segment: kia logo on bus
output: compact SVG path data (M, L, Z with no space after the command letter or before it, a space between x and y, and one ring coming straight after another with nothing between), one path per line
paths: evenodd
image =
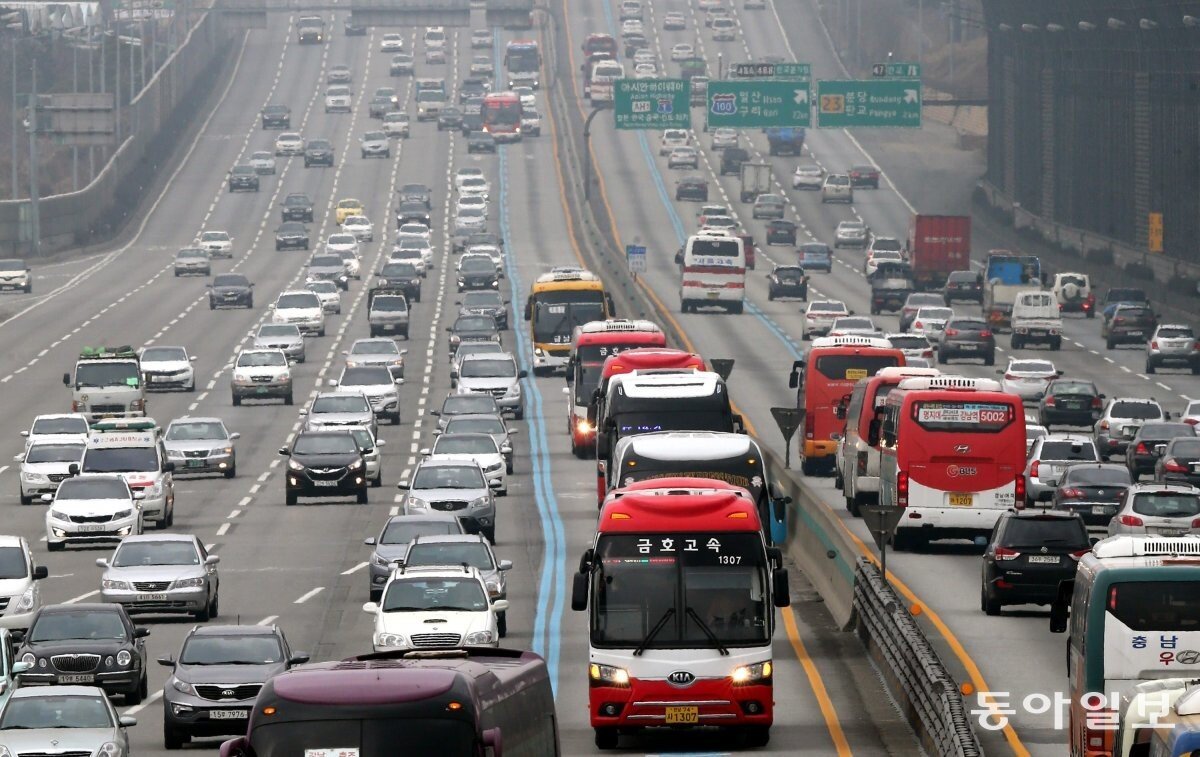
M676 671L671 673L667 677L667 681L672 685L679 687L685 687L691 685L695 680L695 676L691 673L687 671Z
M977 469L972 466L962 466L955 464L947 465L946 471L947 475L952 478L961 477L966 477L975 476L977 473Z

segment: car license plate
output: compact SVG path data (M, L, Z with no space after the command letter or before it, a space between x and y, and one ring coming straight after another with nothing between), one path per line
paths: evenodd
M1027 558L1029 563L1046 564L1058 564L1060 561L1060 556L1054 555L1031 555Z
M78 532L83 533L89 533L102 532L106 530L106 525L102 524L83 524L78 526Z
M980 345L971 343L967 343L959 345L960 349L967 350L969 351L978 349ZM935 326L935 330L937 330Z
M963 506L968 507L973 505L973 494L967 493L952 493L948 495L949 497L949 505L959 507Z
M1187 533L1187 529L1163 528L1152 529L1153 533L1164 536L1181 536Z
M95 678L94 674L63 674L58 676L58 682L61 684L85 684L94 682Z
M1139 337L1143 336L1143 332L1141 331L1130 331L1129 333L1128 331L1128 336L1135 337Z
M269 390L269 388L264 386L256 387L256 394L266 394Z
M304 750L303 757L360 757L360 749L351 747L343 748L307 748Z
M717 299L721 293L711 290L707 292L707 297L710 299Z
M669 725L678 724L698 724L698 707L694 706L667 706L665 709L665 724Z
M332 487L337 485L337 481L333 480L314 480L313 484L317 486L328 487Z
M216 720L228 720L247 719L250 711L242 709L218 709L209 711L209 719Z
M135 596L136 601L165 601L167 597L167 593L140 593Z
M1105 515L1115 513L1115 508L1113 507L1101 505L1093 505L1091 512L1095 515Z
M190 459L186 461L186 467L193 468L199 468L203 467L207 462L203 459Z

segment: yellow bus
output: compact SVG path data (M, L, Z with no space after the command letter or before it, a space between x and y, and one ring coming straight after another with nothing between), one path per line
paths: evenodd
M566 368L575 327L590 322L612 318L615 314L611 295L607 293L599 276L583 268L571 266L555 268L539 277L534 281L524 309L524 317L530 324L533 353L533 367L535 375L546 375Z

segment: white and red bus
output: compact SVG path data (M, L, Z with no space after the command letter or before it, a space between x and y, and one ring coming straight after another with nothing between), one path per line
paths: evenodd
M681 258L680 305L683 313L693 312L702 307L720 307L735 315L743 312L747 263L745 241L736 236L704 232L690 237L686 241Z
M646 320L609 319L587 323L575 328L566 370L566 377L571 400L568 405L567 431L571 438L571 450L577 456L582 456L592 449L595 439L595 418L589 416L589 407L593 406L594 394L600 384L602 372L606 359L630 349L645 348L666 348L666 335L656 323Z
M542 60L538 43L532 40L513 40L508 43L505 51L504 62L509 87L528 86L536 90L540 85L540 72Z
M905 355L884 338L848 335L817 338L803 359L794 361L788 385L797 390L797 408L805 411L801 448L802 472L807 476L832 473L835 469L838 444L846 422L838 416L838 409L849 397L856 381L874 376L884 368L905 366Z
M905 508L894 535L895 549L926 544L933 539L975 538L989 535L1002 512L1024 507L1025 421L1021 398L1003 391L998 381L957 376L906 378L886 397L880 442L880 505Z
M619 734L649 727L721 726L740 730L754 747L767 744L773 719L773 676L772 639L775 623L774 608L789 605L787 574L779 550L765 546L755 504L734 491L699 494L629 493L603 505L594 543L584 554L573 582L572 610L589 612L589 714L597 748L616 748Z
M522 108L519 96L511 91L486 94L481 107L484 130L490 134L497 143L520 141Z

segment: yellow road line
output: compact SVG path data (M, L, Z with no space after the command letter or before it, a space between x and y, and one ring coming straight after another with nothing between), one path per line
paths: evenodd
M809 655L801 637L791 608L785 608L782 613L784 625L793 649L809 680L817 699L824 719L839 757L848 757L852 752L837 717L836 709L827 692L821 675Z

